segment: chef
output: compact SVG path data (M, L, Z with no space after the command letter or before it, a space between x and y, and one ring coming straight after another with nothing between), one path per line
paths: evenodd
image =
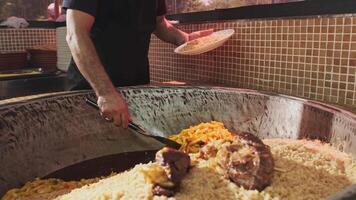
M180 45L190 40L211 34L212 30L208 30L200 31L188 34L174 27L165 19L166 9L165 0L63 0L63 7L66 11L67 17L67 42L70 48L73 58L69 67L68 74L69 78L68 89L70 90L93 89L98 97L98 104L100 108L102 116L113 121L115 125L124 127L126 128L131 119L128 111L128 107L123 97L114 87L148 84L150 80L149 71L148 52L151 34L154 33L159 39L176 45Z

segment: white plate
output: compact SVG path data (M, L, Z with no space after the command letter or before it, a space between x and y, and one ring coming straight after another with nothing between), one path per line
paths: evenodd
M173 52L184 55L196 55L204 53L212 50L217 48L221 46L235 33L234 29L228 29L226 30L218 31L211 34L211 35L196 39L188 42L176 48ZM193 44L195 43L197 45L195 46L190 49L185 49L188 44Z

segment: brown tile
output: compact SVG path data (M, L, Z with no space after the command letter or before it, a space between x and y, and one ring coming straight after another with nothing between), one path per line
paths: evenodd
M352 51L356 51L356 42L353 42L351 45L351 49Z
M349 62L349 65L352 66L356 66L356 58L353 58L355 59L351 59Z
M353 99L353 97L354 93L352 92L347 92L346 95L347 98L352 99Z
M337 59L334 59L334 65L341 65L340 59L339 58L335 58Z
M328 58L328 60L332 58L334 53L334 51L332 49L328 48L328 51L327 49L326 54ZM332 63L327 63L330 64Z
M356 42L356 35L354 31L351 35L351 40L352 42Z
M344 31L344 27L342 26L336 26L336 31L335 29L336 33L343 33Z
M344 25L351 25L352 24L352 20L351 17L344 17Z
M335 59L336 58L340 58L341 56L341 51L337 50L335 50L333 55Z
M339 88L345 90L346 88L346 83L340 83Z
M344 35L346 32L346 34L350 34L352 31L352 27L350 26L344 26L343 29L344 27L343 31Z
M343 36L340 34L339 34L335 36L335 41L339 42L343 40Z
M321 27L319 26L315 26L314 29L314 33L321 33Z
M324 17L320 19L323 20L321 22L322 26L326 26L328 23L328 18Z
M342 59L341 61L341 65L346 66L348 65L349 60L347 59Z
M308 18L307 21L307 25L310 26L314 26L315 22L314 18Z
M344 17L337 17L336 20L336 24L339 25L344 25Z
M327 49L328 51L332 51L334 48L334 43L332 42L328 42L327 45Z
M340 49L345 50L346 53L346 50L348 54L350 51L349 52L350 48L350 45L351 47L350 43L342 43L342 48Z
M331 89L331 95L334 96L338 96L338 91L335 89ZM336 86L334 87L333 85L333 88L338 87Z
M327 32L330 34L334 34L336 31L335 27L331 25L327 27Z
M314 31L314 27L310 26L312 27L307 27L307 32L309 33L313 33Z

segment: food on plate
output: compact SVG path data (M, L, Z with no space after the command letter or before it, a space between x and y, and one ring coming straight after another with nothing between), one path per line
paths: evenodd
M194 50L198 48L201 48L205 46L209 45L218 41L221 40L223 35L215 34L210 34L212 35L202 37L188 42L179 50L182 51L182 52Z
M316 200L323 199L334 193L339 191L356 182L356 163L349 154L343 153L328 145L318 141L283 139L261 139L249 133L240 133L236 134L229 132L221 122L211 122L197 125L184 130L170 138L182 144L181 151L165 148L157 152L155 161L150 163L137 165L132 169L127 171L75 189L66 194L57 196L55 200L70 200L117 199L124 200L128 199L157 200L237 200ZM33 187L26 192L33 192L37 190ZM15 199L23 199L20 194Z
M197 55L210 51L219 47L223 45L228 39L234 35L235 31L234 29L225 29L227 30L223 30L215 32L207 36L201 37L187 42L181 45L174 50L174 52L179 54L186 55Z

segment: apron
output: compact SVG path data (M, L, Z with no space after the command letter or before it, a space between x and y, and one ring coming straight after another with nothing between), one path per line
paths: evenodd
M104 1L99 1L98 10L98 14L92 29L91 37L99 57L113 83L116 87L121 86L129 86L149 83L149 71L148 52L151 35L155 28L156 24L157 0L106 0ZM86 89L90 89L89 85L77 68L72 59L68 72L69 82L68 81L69 90Z

